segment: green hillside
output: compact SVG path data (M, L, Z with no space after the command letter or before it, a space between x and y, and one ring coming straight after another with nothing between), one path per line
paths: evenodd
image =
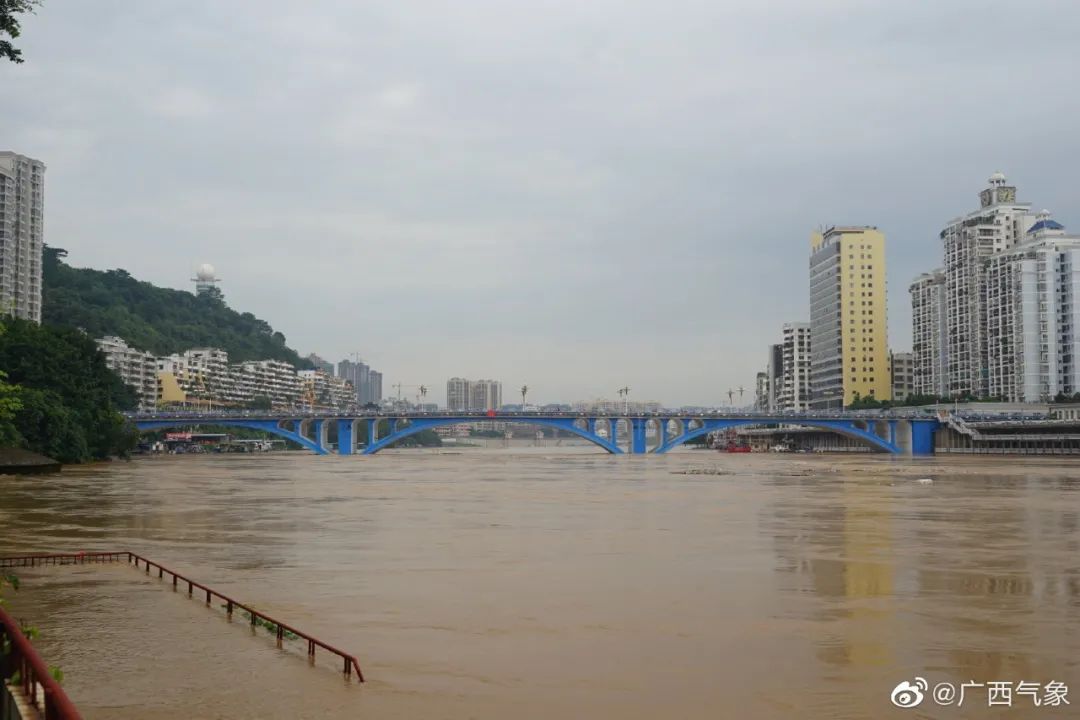
M43 271L43 323L78 328L95 338L107 335L119 336L135 347L160 355L175 353L194 347L217 347L228 351L230 362L265 359L282 360L302 368L311 366L288 346L284 335L250 313L239 313L229 308L220 296L196 295L190 292L158 287L134 278L122 269L103 271L72 267L61 259L68 253L60 248L46 248Z

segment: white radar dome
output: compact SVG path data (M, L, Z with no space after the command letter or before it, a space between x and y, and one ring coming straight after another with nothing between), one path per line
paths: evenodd
M197 271L197 280L215 280L215 269L210 263L205 263L200 265Z

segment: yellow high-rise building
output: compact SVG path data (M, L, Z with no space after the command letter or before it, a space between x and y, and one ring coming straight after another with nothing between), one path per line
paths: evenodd
M885 236L876 227L836 227L812 234L810 264L810 332L811 336L810 405L812 409L837 409L848 405L858 398L873 397L879 400L891 400L892 387L888 348L885 252Z

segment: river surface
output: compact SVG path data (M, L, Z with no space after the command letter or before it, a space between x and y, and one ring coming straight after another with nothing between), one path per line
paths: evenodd
M731 455L689 450L656 457L613 457L585 447L387 451L372 457L318 457L299 454L161 457L64 470L58 477L0 477L0 553L132 549L359 656L369 682L346 683L329 656L309 667L300 641L276 650L273 640L159 580L125 565L26 569L10 607L42 632L38 644L47 661L63 667L66 689L88 720L211 718L619 718L853 718L1080 717L1080 463L1052 459L956 458L908 460L879 456ZM1075 686L1072 706L1034 708L1030 698L1013 698L1012 708L988 707L986 691L970 690L964 706L897 709L888 699L897 683L917 677L936 682L1059 681Z

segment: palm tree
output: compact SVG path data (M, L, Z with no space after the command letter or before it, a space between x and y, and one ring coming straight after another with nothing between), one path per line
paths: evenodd
M527 385L523 385L520 390L520 392L522 397L522 401L521 410L524 411L526 407L526 396L529 389Z
M419 389L422 404L426 404L426 399L427 389L425 385L421 385Z
M729 397L729 405L733 405L733 398L734 392L730 387L727 393Z

